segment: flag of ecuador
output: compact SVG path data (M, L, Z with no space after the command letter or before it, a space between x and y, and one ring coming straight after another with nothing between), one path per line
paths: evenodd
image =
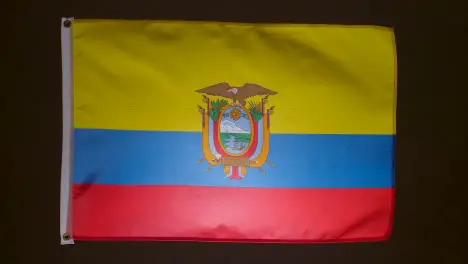
M394 200L394 151L396 95L396 54L393 29L371 26L284 24L264 24L170 21L64 20L62 26L64 123L62 181L62 243L71 243L75 240L173 240L283 242L335 242L381 240L388 238L392 224Z

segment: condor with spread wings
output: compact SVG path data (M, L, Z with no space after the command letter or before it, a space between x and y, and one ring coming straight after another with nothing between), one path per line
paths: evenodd
M230 86L227 82L223 82L212 86L197 90L196 92L202 93L210 95L219 96L225 97L233 100L233 103L239 102L244 107L246 103L246 98L252 97L258 95L274 95L278 93L268 89L256 84L248 83L240 87L234 87Z

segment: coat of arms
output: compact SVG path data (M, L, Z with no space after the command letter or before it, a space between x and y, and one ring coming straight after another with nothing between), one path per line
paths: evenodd
M267 97L278 93L256 84L248 83L241 87L233 87L224 82L196 91L203 94L203 98L206 108L198 106L199 111L202 115L202 145L204 156L200 161L200 163L206 160L210 166L208 170L215 166L223 166L226 177L233 179L243 179L246 175L249 168L255 168L266 174L262 167L265 163L274 166L268 159L270 144L270 117L273 113L274 106L267 108Z

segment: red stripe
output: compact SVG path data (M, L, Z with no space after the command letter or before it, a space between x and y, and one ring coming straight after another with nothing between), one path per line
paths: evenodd
M76 240L133 240L138 239L161 240L253 241L282 242L325 242L382 240L388 238L393 212L394 189L286 189L161 186L74 185L75 194L73 206L73 229Z

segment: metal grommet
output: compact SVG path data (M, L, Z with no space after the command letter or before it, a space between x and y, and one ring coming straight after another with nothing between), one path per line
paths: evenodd
M64 233L63 235L63 239L66 241L70 240L71 238L71 237L68 233Z
M71 27L72 22L70 20L66 20L63 22L63 26L67 28Z

